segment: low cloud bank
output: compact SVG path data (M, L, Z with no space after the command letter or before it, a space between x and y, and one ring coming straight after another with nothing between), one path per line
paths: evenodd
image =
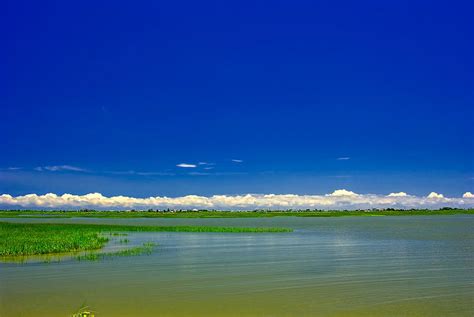
M340 189L330 194L322 195L267 194L225 195L204 196L190 195L179 197L160 197L138 198L123 196L106 197L99 193L92 193L84 195L65 194L60 196L51 193L43 195L30 194L16 197L6 194L0 195L0 208L7 209L27 208L36 209L79 209L86 208L102 210L151 209L191 209L195 208L202 209L237 210L270 209L278 210L293 209L357 209L380 208L397 208L404 209L417 208L436 209L444 207L463 208L474 208L474 195L468 192L464 194L462 198L449 198L437 193L432 192L427 196L414 196L402 192L385 195L365 194L358 194L348 190Z

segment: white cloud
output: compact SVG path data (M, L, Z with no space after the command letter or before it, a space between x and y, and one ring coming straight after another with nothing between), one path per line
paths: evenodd
M236 159L232 159L231 161L235 163L242 163L243 161L244 160Z
M52 166L47 166L41 167L37 167L33 170L40 171L70 171L81 172L85 172L88 170L79 167L68 165L56 165Z
M358 194L354 193L354 192L343 189L339 189L341 190L335 190L333 193L325 195L328 196L339 197L348 196L358 196Z
M16 197L6 194L0 195L0 208L67 209L93 208L98 210L139 209L146 209L150 208L159 209L187 209L200 208L228 210L279 209L356 209L379 208L399 208L403 209L418 208L437 209L443 207L474 208L474 200L462 198L451 198L436 196L436 199L426 197L409 195L405 196L395 196L368 194L357 194L351 191L342 189L334 191L332 194L320 195L268 194L225 195L203 196L190 195L179 197L158 197L139 198L123 196L106 197L99 193L93 193L85 195L78 195L66 194L62 195L50 194L42 195L30 194Z
M462 197L465 198L474 198L474 194L471 193L471 192L468 192L464 193Z
M350 160L350 157L338 157L337 160Z
M404 192L400 192L396 193L391 193L387 196L390 197L404 197L408 196L408 194Z
M427 197L427 198L434 199L441 199L445 197L441 194L439 194L435 192L431 192Z
M181 163L176 165L177 167L186 168L196 168L196 164Z

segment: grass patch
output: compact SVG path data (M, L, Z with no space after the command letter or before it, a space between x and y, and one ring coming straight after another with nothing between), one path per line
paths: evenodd
M147 255L151 254L153 249L157 244L152 243L148 242L150 243L145 243L141 246L131 248L114 252L106 253L91 253L75 257L79 260L84 260L93 261L119 256L133 256L147 254Z
M126 236L129 234L124 233L110 232L109 235L112 236Z
M85 227L78 230L72 227L64 226L28 224L16 224L0 222L0 256L37 255L55 253L69 252L100 249L110 240L106 237L100 235L100 231L90 228Z
M14 223L0 222L0 256L10 256L35 255L92 250L96 250L102 248L110 239L106 236L126 232L218 232L241 233L287 232L293 231L291 229L283 228L251 228L229 227L185 226L138 226L116 225L74 224L56 224L40 223L36 224L26 223Z

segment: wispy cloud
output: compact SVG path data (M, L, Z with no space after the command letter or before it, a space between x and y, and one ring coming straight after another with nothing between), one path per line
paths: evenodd
M51 171L55 172L60 171L66 171L83 172L87 172L88 170L79 167L68 165L56 165L52 166L42 166L34 168L34 170L39 171Z
M0 171L13 171L22 170L22 168L20 167L7 167L5 168L0 168Z
M192 172L188 173L188 175L195 176L204 176L211 175L210 173L204 172Z
M196 168L197 166L196 164L182 163L178 164L175 166L182 168Z
M246 175L249 173L245 172L213 172L212 170L208 170L204 172L195 171L187 173L187 175L196 176L229 176Z
M235 163L243 163L243 160L239 159L232 159L231 161Z
M246 172L216 172L211 175L221 176L225 176L240 175L247 175L250 173Z
M352 159L349 157L338 157L337 160L343 161Z
M198 165L208 165L212 166L216 164L215 163L205 162L198 162Z
M171 176L176 175L175 173L167 172L137 172L134 174L142 176Z
M129 170L127 171L110 171L104 172L108 174L121 175L130 175L149 176L171 176L175 175L175 173L167 172L158 172L140 171Z
M426 196L402 195L395 193L386 195L366 194L360 194L344 189L339 189L329 194L323 195L268 194L225 195L203 196L191 195L173 198L156 196L158 197L139 198L123 196L106 197L99 193L93 193L85 195L79 195L65 194L60 196L52 193L44 195L30 194L16 197L6 194L0 195L0 207L7 208L20 208L77 209L84 208L107 209L146 209L151 208L164 209L168 208L185 209L200 208L230 210L277 209L281 210L292 209L355 209L378 208L420 208L437 209L443 207L474 208L474 195L468 192L464 194L462 198L449 198L437 193Z

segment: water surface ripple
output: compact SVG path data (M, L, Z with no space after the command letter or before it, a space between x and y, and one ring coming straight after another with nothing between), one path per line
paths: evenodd
M129 234L130 243L155 242L159 244L153 254L133 257L117 257L95 262L68 260L57 263L0 263L0 316L68 316L84 303L92 308L99 316L474 316L474 216L470 215L448 216L304 218L292 217L223 219L9 219L1 221L29 222L92 223L176 225L256 226L289 227L296 229L291 233L140 233Z

